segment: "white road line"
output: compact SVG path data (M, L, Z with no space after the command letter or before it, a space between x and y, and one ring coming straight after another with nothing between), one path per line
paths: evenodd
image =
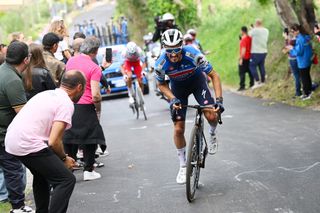
M292 168L278 167L278 169L282 169L282 170L294 172L299 173L303 173L309 170L318 165L320 165L320 162L317 162L309 166L302 167Z
M138 127L130 128L130 130L139 130L146 129L148 127L146 126L141 126L143 127Z
M245 174L258 173L263 173L261 172L265 173L269 173L273 171L271 170L255 170L251 171L248 171L242 172L238 174L234 177L237 181L241 182L243 180L239 177Z

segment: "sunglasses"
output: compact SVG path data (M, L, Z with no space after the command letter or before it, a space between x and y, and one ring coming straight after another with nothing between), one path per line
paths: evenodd
M180 47L176 47L178 48L166 48L166 53L173 54L177 54L181 52L182 50L182 48Z

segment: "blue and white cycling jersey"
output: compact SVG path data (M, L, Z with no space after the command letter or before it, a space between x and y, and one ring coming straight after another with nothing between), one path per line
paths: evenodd
M191 81L195 78L200 74L204 72L204 73L209 74L212 69L212 65L206 60L204 56L200 51L195 48L191 46L182 46L182 60L176 63L171 62L167 56L165 51L162 51L160 56L156 62L155 67L156 79L162 84L165 80L165 75L168 75L172 84L180 82L178 84L185 82L187 83Z
M205 58L201 52L192 46L182 46L182 60L176 63L171 63L166 53L163 49L160 56L156 62L155 69L156 76L157 80L161 83L165 83L165 75L168 75L170 79L171 90L175 97L180 100L182 105L187 105L189 95L193 94L195 98L200 105L212 105L215 103L213 97L209 88L207 84L207 80L204 73L209 74L213 69L211 65ZM187 108L182 108L171 115L173 121L185 121Z

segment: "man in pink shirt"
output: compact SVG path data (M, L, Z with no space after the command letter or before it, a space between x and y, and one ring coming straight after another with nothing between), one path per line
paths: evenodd
M5 140L5 150L16 157L30 170L34 177L33 182L33 189L36 206L36 212L45 212L64 213L67 211L68 205L76 180L73 174L69 169L73 167L75 163L74 159L66 155L63 148L62 139L64 130L71 127L71 121L74 110L73 102L76 103L83 94L86 81L82 73L74 70L67 73L62 77L60 88L39 93L31 99L27 103L16 116L8 128ZM52 196L50 200L50 184L53 188Z
M84 175L83 173L84 180L92 180L100 178L100 174L94 171L95 153L98 144L101 146L105 147L105 137L101 126L99 122L101 111L101 106L100 81L102 73L100 67L96 64L93 61L97 54L100 42L96 37L87 37L83 42L80 48L80 54L70 58L66 65L66 72L76 69L81 71L85 75L87 83L84 94L75 106L75 111L72 120L72 128L65 132L63 139L65 149L68 154L76 159L76 155L79 144L83 150L84 158Z

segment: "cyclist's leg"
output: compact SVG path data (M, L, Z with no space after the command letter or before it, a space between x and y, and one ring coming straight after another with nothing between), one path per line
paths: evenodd
M143 92L142 74L142 67L140 63L140 61L136 61L138 62L133 62L134 72L136 76L140 87Z
M130 62L129 61L125 61L124 65L123 63L123 68L126 75L127 75L127 79L126 83L128 90L129 102L132 103L133 103L133 98L134 94L132 86L132 73L131 69L132 67Z
M174 123L174 142L177 149L177 153L179 158L180 163L180 167L185 167L186 165L186 159L185 155L186 145L185 135L184 137L185 128L186 108L182 108L182 109L172 112L171 110L171 118ZM188 98L189 94L187 93L186 92L184 88L182 89L178 88L173 85L172 86L172 91L176 98L180 100L182 105L187 105L188 103Z
M196 89L195 87L193 93L197 101L200 105L204 105L213 106L214 104L215 103L207 83L206 78L203 77L199 78L195 81ZM210 126L209 131L210 135L208 152L211 154L215 154L217 151L217 140L215 131L217 126L217 114L211 110L208 109L203 111L206 118Z

